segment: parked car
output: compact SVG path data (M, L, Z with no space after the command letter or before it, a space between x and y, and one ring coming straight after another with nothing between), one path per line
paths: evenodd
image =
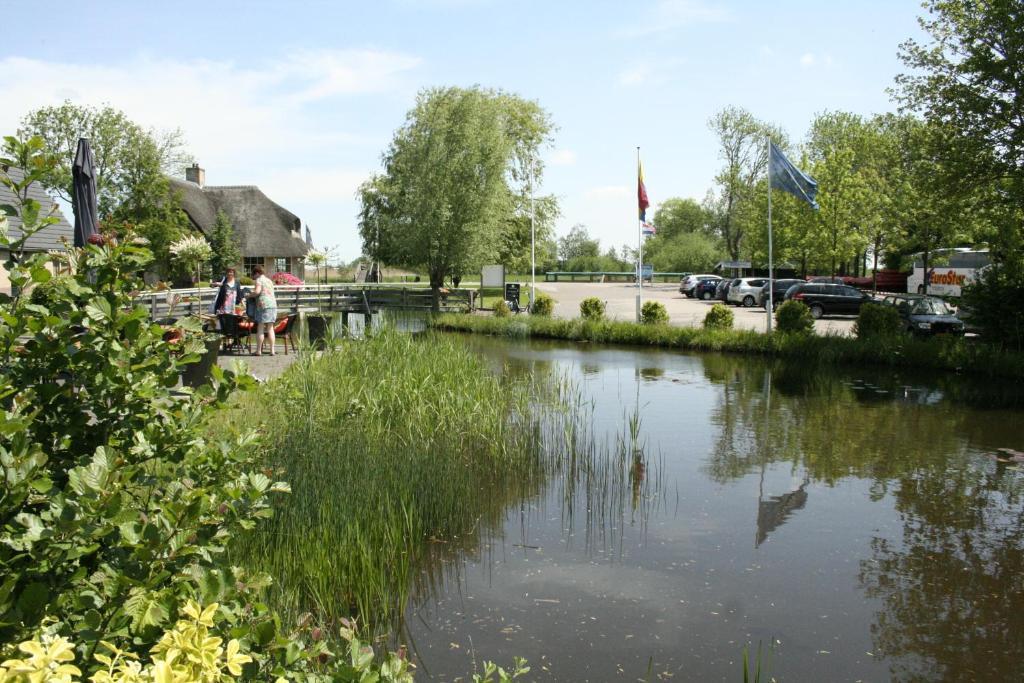
M703 279L705 280L700 280L694 289L693 298L696 298L704 300L711 300L715 295L720 279Z
M861 306L872 300L871 296L852 287L844 285L823 283L801 283L790 287L785 296L787 300L800 300L809 307L813 318L818 319L825 315L842 314L854 315L858 314Z
M895 307L908 332L923 337L944 334L963 335L965 331L965 323L957 317L945 302L935 297L909 294L885 296L882 301L883 304Z
M841 284L852 285L854 278L847 276L814 276L807 278L807 282L818 284L824 283L829 284Z
M720 280L714 298L720 301L727 302L727 297L733 280L727 279Z
M679 291L687 297L694 297L694 291L698 283L702 280L712 279L715 280L721 280L720 276L709 274L691 274L681 279Z
M727 297L727 302L747 307L751 307L755 305L761 288L767 283L767 278L751 278L737 278L732 281Z
M793 286L804 282L803 280L787 278L788 279L777 279L772 281L773 294L772 299L776 308L784 301L787 290ZM766 281L757 295L757 305L767 308L768 304L768 285Z

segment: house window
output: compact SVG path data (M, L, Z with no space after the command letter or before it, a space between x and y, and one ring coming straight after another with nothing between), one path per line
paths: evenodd
M275 264L275 272L291 272L290 267L290 258L285 257L281 258L276 258L274 262Z
M247 276L252 277L253 275L253 269L257 266L263 264L263 257L244 257L243 264L244 271Z

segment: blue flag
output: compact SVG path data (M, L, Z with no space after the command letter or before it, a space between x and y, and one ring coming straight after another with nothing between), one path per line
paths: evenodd
M777 147L773 142L769 142L769 158L768 162L769 174L769 181L771 188L783 190L806 202L816 210L819 208L815 198L817 191L817 182L812 178L795 167Z

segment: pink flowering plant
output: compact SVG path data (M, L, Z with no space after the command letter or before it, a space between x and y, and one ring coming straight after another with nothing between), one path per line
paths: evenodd
M298 286L303 284L303 281L291 273L283 272L276 272L271 276L271 280L277 285L294 286Z

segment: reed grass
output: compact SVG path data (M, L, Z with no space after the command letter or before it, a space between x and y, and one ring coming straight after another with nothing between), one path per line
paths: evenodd
M644 325L620 321L591 321L580 319L550 319L522 316L505 319L487 316L447 314L433 317L429 323L434 329L520 338L531 337L601 343L651 346L692 350L751 354L829 364L922 368L967 373L1011 379L1024 379L1024 355L1000 350L989 345L960 338L919 339L906 337L884 340L866 340L840 335L805 335L778 333L766 334L750 330L716 330L665 325Z
M385 330L363 341L341 343L335 353L305 354L282 377L245 401L236 414L243 425L261 425L266 460L294 490L250 540L241 541L234 551L248 564L267 571L278 580L272 600L287 612L311 610L332 618L358 613L371 623L386 623L405 608L412 586L429 556L474 547L473 530L499 520L509 499L535 490L542 476L539 419L531 409L539 393L528 379L506 381L455 339L414 340L411 336Z
M540 499L554 481L568 527L580 526L589 547L608 547L625 518L645 524L649 507L659 491L661 461L648 462L640 436L639 416L627 417L628 431L613 444L596 444L580 391L561 377L495 368L456 337L434 333L412 336L386 328L360 341L334 341L335 350L318 355L306 352L282 377L241 400L231 419L230 428L260 427L265 461L294 491L278 504L274 516L232 548L236 562L268 572L276 580L267 598L290 619L308 611L327 621L356 615L375 632L398 632L407 607L435 594L461 565L452 558L475 557L502 530L507 510L527 499Z

